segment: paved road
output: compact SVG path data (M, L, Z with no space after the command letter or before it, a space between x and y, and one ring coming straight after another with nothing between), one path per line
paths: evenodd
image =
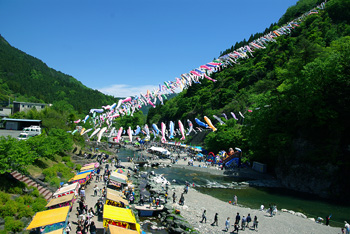
M0 137L3 136L8 137L6 136L10 136L16 138L19 136L22 131L12 130L10 130L0 129Z

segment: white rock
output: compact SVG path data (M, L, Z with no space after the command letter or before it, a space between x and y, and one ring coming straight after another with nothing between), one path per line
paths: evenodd
M286 209L281 209L282 212L288 212L288 210Z
M299 217L306 218L307 218L307 216L299 212L296 212L295 215Z
M307 218L310 220L314 222L315 222L315 219L313 218Z
M296 213L294 211L290 210L287 212L294 215Z

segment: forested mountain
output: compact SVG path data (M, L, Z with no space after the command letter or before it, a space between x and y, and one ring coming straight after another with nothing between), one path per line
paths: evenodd
M87 87L74 78L48 67L44 62L25 53L13 47L0 35L0 102L8 101L9 97L18 101L40 102L47 103L53 103L64 100L71 104L80 113L87 113L90 108L95 108L100 106L115 103L117 99Z
M147 120L149 124L156 123L189 119L193 121L195 117L203 120L203 115L211 118L218 131L208 134L205 140L205 146L214 152L236 146L241 147L250 161L258 161L267 164L270 172L275 173L287 187L324 196L340 197L349 193L350 159L349 153L350 111L350 82L350 0L331 0L326 3L325 9L308 16L305 21L290 34L279 37L276 43L270 43L265 50L259 50L250 58L216 73L211 77L217 80L215 83L205 79L199 84L193 85L163 106L150 110ZM312 0L301 0L294 6L289 8L277 24L272 24L265 32L275 29L312 8L322 1ZM238 114L239 110L245 115L245 119L226 121L226 125L221 125L211 116L225 113L228 117L230 112ZM265 34L257 33L248 40L240 42L220 54L226 54Z

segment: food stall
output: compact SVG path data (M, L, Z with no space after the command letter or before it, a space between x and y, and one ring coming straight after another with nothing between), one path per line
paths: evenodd
M116 172L113 172L109 177L109 184L110 186L114 186L118 188L122 186L127 184L127 180L128 180L127 176L124 175Z
M81 185L82 185L88 182L91 178L92 173L91 172L89 173L85 173L81 174L77 175L79 174L76 175L67 182L71 183L75 183L77 182Z
M78 195L78 191L80 187L80 185L77 181L76 183L73 183L67 186L62 187L57 190L53 195L53 198L57 198L62 196L66 196L66 195L70 194L74 193L72 194Z
M88 173L94 173L94 172L93 168L92 170L89 170L78 172L77 175Z
M139 232L134 230L126 229L121 227L110 225L108 227L107 234L138 234Z
M125 199L126 199L125 195L123 195L125 194L119 191L108 188L107 189L107 193L113 194L117 196L119 196Z
M141 233L140 226L137 222L132 210L123 208L121 208L109 205L104 205L103 212L103 225L107 231L109 225L121 227L123 228L133 230L138 232L136 233Z
M90 165L85 166L80 169L80 172L90 170L94 170L95 169L95 165L94 164L90 164Z
M26 230L39 229L40 229L40 233L43 234L49 233L60 229L64 229L65 228L67 224L69 211L69 207L68 206L60 208L52 209L40 212L37 212L34 216L32 220L26 229Z
M85 167L89 166L94 165L95 168L98 168L100 164L97 162L95 163L91 163L83 165L83 167Z
M71 211L73 204L73 203L75 199L75 195L76 194L72 193L65 196L63 196L51 199L49 203L45 206L49 209L53 209L61 207L69 206Z
M47 234L66 234L65 230L62 228L60 229L46 233Z
M124 208L129 208L129 202L123 198L119 195L116 194L112 192L110 192L114 190L108 189L107 188L106 200L105 204L108 205Z

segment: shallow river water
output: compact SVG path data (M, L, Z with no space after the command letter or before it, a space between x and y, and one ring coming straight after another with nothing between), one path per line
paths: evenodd
M141 170L153 171L157 174L163 174L164 177L173 184L182 185L187 181L191 184L195 183L197 190L201 192L227 202L232 201L234 195L237 195L239 204L255 209L259 209L262 204L266 207L271 203L276 204L279 210L283 208L297 212L301 212L310 217L316 218L321 216L324 220L327 215L332 215L330 221L330 226L336 226L343 227L345 220L349 221L350 205L339 204L323 199L316 197L318 196L292 191L292 190L277 188L263 188L259 187L239 186L234 188L226 188L230 183L244 181L244 178L238 180L230 177L213 175L203 172L173 167L169 167L165 168L147 168ZM123 148L118 155L121 161L126 161L126 157L135 155L138 156L137 153ZM152 232L153 233L165 233L163 232ZM207 188L208 184L211 188ZM150 232L150 230L146 230L145 231ZM172 182L174 180L177 182Z

